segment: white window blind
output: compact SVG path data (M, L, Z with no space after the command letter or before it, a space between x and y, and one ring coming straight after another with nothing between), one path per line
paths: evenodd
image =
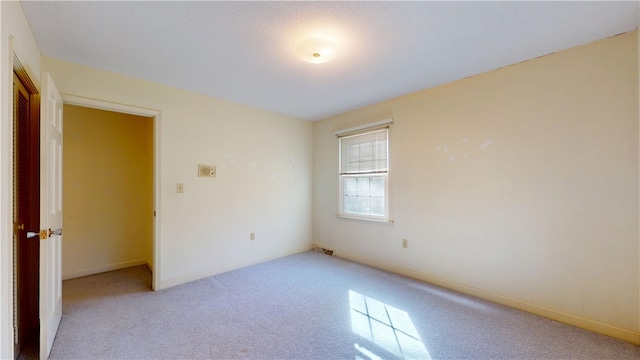
M341 156L341 163L340 174L384 173L388 172L388 129L384 129L366 133L353 135L340 138Z

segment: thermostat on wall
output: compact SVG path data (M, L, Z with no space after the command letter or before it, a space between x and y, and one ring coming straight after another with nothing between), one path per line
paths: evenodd
M201 177L209 177L213 178L216 177L216 166L214 165L207 165L199 164L198 167L198 176Z

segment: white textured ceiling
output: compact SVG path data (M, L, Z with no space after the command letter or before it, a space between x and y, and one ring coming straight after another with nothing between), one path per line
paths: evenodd
M156 82L307 120L316 120L402 95L632 30L639 25L639 1L617 2L348 2L82 2L23 2L22 6L43 55ZM323 64L310 64L297 59L294 45L302 38L320 35L333 39L339 47L337 59Z

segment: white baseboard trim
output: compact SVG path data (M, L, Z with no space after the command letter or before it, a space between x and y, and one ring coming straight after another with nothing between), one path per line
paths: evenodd
M62 274L62 279L65 280L81 277L92 275L104 272L112 271L135 266L144 265L148 265L147 259L141 259L132 261L118 263L100 267L76 271L70 273Z
M622 328L552 309L476 288L394 265L375 261L342 252L335 252L334 256L366 265L385 270L440 286L504 305L553 320L626 341L640 346L640 332ZM323 245L315 244L315 246L324 247Z
M249 260L226 266L215 268L205 271L172 279L161 281L159 290L161 290L191 282L230 271L268 261L287 256L293 255L314 249L312 245L309 245L304 247L255 259Z

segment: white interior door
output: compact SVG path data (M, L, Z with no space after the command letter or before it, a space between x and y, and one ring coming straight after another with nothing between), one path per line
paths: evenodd
M41 230L40 235L40 300L39 304L40 324L40 359L47 359L52 347L55 336L62 317L62 278L61 274L62 220L62 136L63 120L62 111L63 101L52 80L48 73L42 73L41 97L40 170L40 226Z

